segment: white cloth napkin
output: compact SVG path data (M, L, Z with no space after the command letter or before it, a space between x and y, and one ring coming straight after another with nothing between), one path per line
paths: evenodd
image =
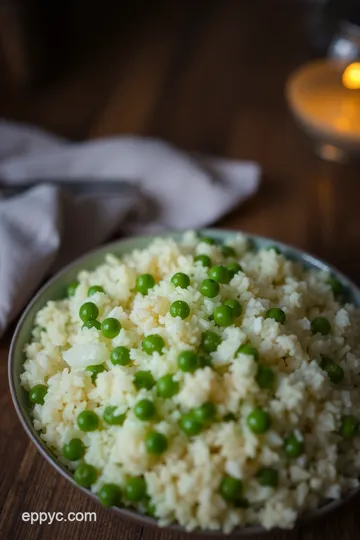
M11 321L21 310L44 278L51 272L120 231L129 234L166 230L199 228L214 222L257 191L260 179L260 170L257 164L188 154L160 140L121 136L80 143L69 142L32 127L0 121L0 184L15 185L26 180L43 180L38 185L20 194L5 198L0 196L0 335ZM102 193L92 196L87 189L76 195L59 187L60 182L73 179L125 181L129 183L126 189L119 186L119 194Z

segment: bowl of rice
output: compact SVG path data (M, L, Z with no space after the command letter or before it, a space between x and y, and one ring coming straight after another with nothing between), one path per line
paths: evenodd
M358 490L360 470L360 308L360 292L346 277L322 262L298 250L264 238L216 229L129 239L110 244L77 260L48 282L33 299L20 320L12 342L9 361L9 379L14 405L26 432L49 463L72 483L121 515L172 529L218 535L232 532L238 535L258 534L275 528L290 529L302 520L317 517L341 505Z

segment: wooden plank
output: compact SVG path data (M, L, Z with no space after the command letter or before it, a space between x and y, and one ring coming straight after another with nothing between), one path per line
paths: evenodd
M165 3L160 9L153 7L150 14L139 9L125 32L116 32L117 24L113 23L106 43L97 35L95 52L85 60L83 56L57 81L33 94L12 95L0 102L0 113L24 121L30 121L64 135L75 138L94 137L128 132L163 137L184 148L258 161L264 169L264 180L260 192L254 199L222 219L220 225L275 237L309 250L328 259L356 279L360 279L360 259L355 256L360 227L358 204L360 188L356 166L325 166L310 152L310 145L291 118L284 99L284 85L289 72L309 57L304 36L304 14L311 8L297 3L287 7L278 0L270 5L263 2L234 2L230 0L201 0L194 2ZM121 538L125 540L184 540L192 537L184 534L178 535L128 522L102 508L65 481L50 467L29 442L16 416L7 386L6 362L9 340L7 335L0 347L0 461L4 465L0 476L0 538L42 540ZM291 532L269 534L269 540L354 540L360 537L357 501L323 521ZM95 511L97 523L58 523L51 525L32 525L21 521L21 513L33 511L67 512L72 511Z
M6 69L11 85L15 87L25 85L30 82L31 74L31 68L29 52L27 47L25 31L24 10L14 3L8 2L3 2L0 6L0 54Z
M357 540L360 536L360 518L358 510L360 499L360 495L345 506L328 515L314 523L310 523L301 530L299 540Z
M164 13L156 10L150 14L145 24L136 29L134 35L130 35L126 45L128 53L127 57L123 58L122 68L113 84L107 103L98 119L94 124L90 132L91 137L107 136L112 134L143 133L156 105L162 87L168 71L172 68L175 52L179 44L179 33L186 24L189 8L188 4L176 3L173 7L173 11L167 11L163 21Z
M212 536L210 535L206 535L200 536L195 533L177 533L158 530L148 527L144 527L141 540L193 540L198 539L211 540ZM269 532L266 537L266 540L300 540L299 531L285 532L279 531L273 533ZM264 540L264 535L252 535L247 537L252 540ZM236 538L235 534L230 536L230 538ZM228 538L228 536L224 534L224 538Z

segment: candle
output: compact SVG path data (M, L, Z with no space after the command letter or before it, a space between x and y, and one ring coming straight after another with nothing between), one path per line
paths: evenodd
M351 89L355 90L360 88L360 62L355 62L347 66L342 76L342 83L346 89Z
M355 62L347 66L343 63L330 60L318 60L303 66L290 77L287 87L287 95L290 106L296 118L309 135L317 141L320 154L325 158L338 159L344 154L360 153L360 62Z

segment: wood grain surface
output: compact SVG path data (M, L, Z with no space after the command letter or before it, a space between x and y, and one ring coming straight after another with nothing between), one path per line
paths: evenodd
M360 260L357 250L360 234L360 182L358 166L326 164L313 155L310 144L291 119L284 98L284 85L290 72L313 55L307 46L306 29L313 8L312 4L286 1L201 0L194 2L180 1L150 7L137 2L121 18L98 31L94 19L88 33L94 32L95 48L89 38L81 54L75 42L72 46L75 58L58 77L32 90L8 90L0 69L0 114L12 119L34 123L75 140L124 133L161 137L185 149L257 161L263 168L262 186L257 196L222 219L218 226L270 236L304 249L333 263L359 283L360 279ZM165 540L190 538L124 521L110 511L105 510L71 486L50 467L27 439L13 408L8 388L6 363L9 344L13 328L9 330L0 345L0 538L7 540L106 540ZM354 540L360 538L359 497L345 507L320 522L288 532L268 534L269 540ZM46 512L95 511L98 518L95 523L75 523L31 524L21 521L22 512Z

